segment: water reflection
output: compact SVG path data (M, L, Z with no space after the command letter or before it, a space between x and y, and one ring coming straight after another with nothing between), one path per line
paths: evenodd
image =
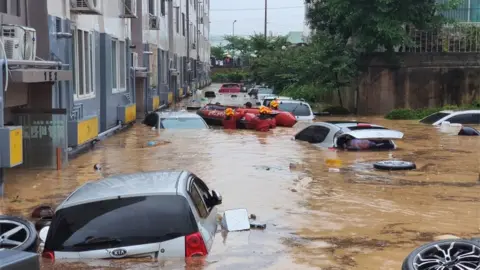
M267 223L266 230L241 233L218 234L214 246L205 266L200 268L210 269L306 269L318 267L334 269L399 269L404 258L413 248L439 234L454 234L467 237L478 233L480 221L478 207L480 156L476 151L480 146L479 137L461 137L442 134L432 127L409 121L392 122L377 118L361 118L356 120L373 122L405 132L405 140L397 142L399 149L391 152L351 152L323 150L308 144L291 140L292 135L300 128L288 129L278 128L268 133L217 130L197 131L157 131L140 125L98 144L94 150L71 161L68 168L60 172L35 170L26 171L12 170L8 171L4 197L0 205L3 214L17 214L29 216L31 209L41 203L57 204L82 183L115 174L166 169L187 169L195 173L207 183L223 194L224 202L220 209L245 208L257 215L258 221ZM124 261L102 261L56 264L55 269L119 268L140 269L177 269L185 264L183 260L169 260L163 263L141 260ZM372 166L373 162L392 158L414 161L419 170L399 172L375 171ZM328 160L342 160L340 171L330 170ZM102 171L94 171L93 166L98 163L102 165ZM148 146L148 141L157 141L156 146ZM52 268L46 263L43 268ZM187 269L199 268L194 265Z

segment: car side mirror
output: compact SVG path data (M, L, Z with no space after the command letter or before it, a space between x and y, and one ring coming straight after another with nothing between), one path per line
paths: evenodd
M215 201L215 205L219 205L222 204L222 198L221 194L214 190L212 190L212 196Z

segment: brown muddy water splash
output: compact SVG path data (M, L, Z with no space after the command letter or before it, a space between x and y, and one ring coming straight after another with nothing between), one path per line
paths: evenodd
M472 237L480 234L480 213L478 204L480 163L480 138L452 136L438 133L436 129L409 121L388 121L378 118L359 118L405 132L405 140L397 142L399 149L391 152L351 152L323 150L307 144L290 140L296 129L276 129L269 133L215 130L188 132L154 131L139 124L127 131L98 144L94 150L71 161L69 167L62 171L30 171L14 170L8 171L4 197L0 205L2 213L29 216L32 208L42 203L56 205L78 186L86 182L114 174L177 168L183 168L195 172L211 186L222 193L225 201L220 210L242 207L257 215L257 221L267 223L267 230L224 234L218 232L211 254L203 267L186 266L183 260L156 262L141 260L92 261L77 263L55 263L54 269L295 269L399 269L403 260L412 249L438 235L453 234L464 237ZM391 158L415 161L419 170L403 172L390 172L374 171L372 162ZM343 162L340 172L329 172L324 160L334 158ZM149 148L144 146L151 140L162 142L159 146ZM92 167L98 163L104 168L97 173ZM44 263L43 269L53 269L51 265Z

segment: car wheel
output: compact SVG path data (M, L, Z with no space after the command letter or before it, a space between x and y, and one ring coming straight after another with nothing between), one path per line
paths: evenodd
M10 249L24 251L29 251L36 252L37 246L37 233L33 224L29 221L18 217L1 215L0 218L0 250L5 249Z
M380 170L411 170L416 169L416 167L415 163L407 161L393 160L388 160L386 161L380 161L373 164L374 168Z
M454 240L445 240L428 243L416 249L407 256L402 265L402 270L418 270L441 269L461 270L464 269L480 269L480 247L479 243L473 241L456 239Z

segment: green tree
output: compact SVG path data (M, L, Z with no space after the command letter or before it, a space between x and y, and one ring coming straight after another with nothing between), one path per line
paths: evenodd
M228 51L233 55L235 55L237 51L238 52L242 55L246 55L252 52L251 51L250 41L248 38L239 36L226 36L223 38L227 41L227 45L225 45L224 49Z
M386 51L392 53L395 46L411 43L410 37L405 29L412 26L418 29L429 29L437 27L446 22L446 19L441 15L441 11L452 9L457 6L460 0L443 0L441 4L434 0L324 0L320 1L306 0L307 3L314 3L307 13L307 18L311 28L316 31L323 31L333 36L337 36L343 39L343 42L349 42L356 46L356 48L365 52L371 52L382 46Z
M212 46L211 49L211 55L215 57L217 59L223 59L223 58L225 54L225 48L224 50L223 46Z

